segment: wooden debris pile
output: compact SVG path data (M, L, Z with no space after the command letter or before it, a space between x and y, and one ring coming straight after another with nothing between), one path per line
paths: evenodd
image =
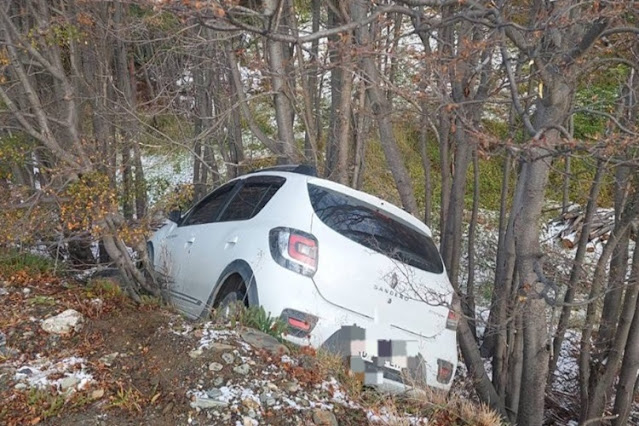
M557 228L562 228L556 237L564 248L569 249L576 247L580 238L585 219L585 209L577 205L572 205L557 219L553 225ZM593 252L595 244L608 240L615 224L615 218L614 209L610 208L600 208L594 214L590 225L588 237L588 251ZM631 231L631 238L636 241L637 233L637 224L635 223Z

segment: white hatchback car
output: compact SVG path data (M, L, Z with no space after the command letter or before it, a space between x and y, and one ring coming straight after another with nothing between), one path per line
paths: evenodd
M314 169L304 166L279 166L250 173L232 180L210 193L183 215L173 211L166 224L148 241L149 254L156 270L170 278L169 296L177 308L192 318L206 317L212 309L242 299L248 307L260 305L273 316L281 317L288 325L287 340L297 344L338 350L359 360L350 366L372 373L381 387L405 388L406 377L446 391L450 388L457 364L456 314L450 309L453 291L428 227L407 212L376 197L315 176Z

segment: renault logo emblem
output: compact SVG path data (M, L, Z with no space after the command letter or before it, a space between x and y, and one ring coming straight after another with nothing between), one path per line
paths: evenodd
M396 273L393 273L390 282L390 286L393 290L394 289L396 288L398 284L398 280L397 275Z

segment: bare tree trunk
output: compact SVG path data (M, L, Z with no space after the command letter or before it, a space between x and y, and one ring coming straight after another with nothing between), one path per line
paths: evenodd
M391 171L404 208L412 214L416 215L418 210L413 187L411 180L396 142L392 126L390 105L381 87L381 79L374 60L369 54L361 54L360 63L364 78L368 81L367 94L372 110L377 122L382 146L387 162ZM364 0L353 0L350 4L351 20L358 21L366 17L369 3ZM356 37L359 46L366 48L370 46L370 35L367 28L361 27L356 30Z
M549 380L552 380L552 376L556 368L564 338L568 325L572 310L572 305L577 285L580 281L583 274L583 264L586 252L592 220L596 211L597 205L597 199L601 186L604 169L604 164L600 161L593 181L591 187L584 220L583 224L581 228L581 233L572 267L567 289L563 301L564 303L553 342L553 350L549 368Z
M639 250L635 250L633 258L632 271L630 277L630 285L627 287L618 326L610 350L609 355L606 359L605 366L597 370L593 370L593 377L591 378L590 400L588 406L588 411L586 415L583 419L585 421L592 419L600 418L603 414L614 380L622 361L624 349L627 345L630 328L638 311L639 303L639 285L636 284L639 280ZM597 421L588 424L598 425L602 423ZM595 373L600 373L595 377Z
M369 128L369 115L368 100L366 96L366 83L360 82L358 89L358 105L354 121L356 121L355 129L355 147L353 171L351 186L356 189L360 189L362 184L365 165L365 158Z
M601 363L592 364L593 336L593 330L595 326L597 310L596 303L591 302L587 308L586 317L582 331L579 359L579 369L580 375L579 380L581 404L581 419L586 420L592 412L590 405L593 401L591 393L592 382L601 371ZM636 191L628 201L621 216L621 220L617 222L597 262L589 295L589 300L595 301L601 297L606 269L614 249L632 222L639 214L639 191Z
M340 183L345 184L348 180L348 156L351 131L352 90L353 80L351 49L352 35L344 32L344 36L330 38L335 47L330 51L331 69L331 105L329 131L326 151L325 176ZM340 2L336 2L328 8L329 26L335 27L346 23L347 16Z
M429 157L428 148L429 121L425 111L427 107L426 103L424 101L421 106L422 110L420 118L419 140L420 152L424 174L424 195L425 199L424 204L424 222L428 227L432 227L432 193L431 170L431 162Z
M619 317L621 309L621 302L626 280L629 256L628 252L629 246L630 233L628 229L620 238L619 242L613 251L608 276L608 285L604 300L599 327L596 346L599 351L599 359L602 360L607 356L614 337L617 321ZM628 187L630 174L630 170L627 166L619 165L615 171L615 222L619 222L621 217L628 194Z
M472 154L473 166L473 203L468 235L468 277L466 287L466 292L462 302L462 306L465 315L468 319L470 328L476 340L477 340L475 313L475 236L477 224L477 220L479 205L479 166L477 150L475 147Z
M275 94L274 99L275 114L280 150L283 155L278 160L279 163L299 162L299 157L294 134L294 124L293 119L294 115L287 73L287 63L285 51L287 47L284 42L269 38L267 41L268 55L268 62L271 74L272 88ZM278 33L287 34L287 29L281 25L279 14L271 20L273 33ZM288 13L288 8L284 13Z
M613 426L624 426L628 424L628 418L634 399L639 381L638 377L639 369L639 299L637 299L638 304L635 307L635 311L630 328L628 339L625 347L623 360L621 366L615 399L614 408L612 414L619 416L611 422ZM637 277L635 277L635 281L628 284L635 287L639 284L637 281ZM638 250L634 250L636 255Z

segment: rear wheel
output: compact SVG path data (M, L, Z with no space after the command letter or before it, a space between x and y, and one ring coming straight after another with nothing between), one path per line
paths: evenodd
M217 316L223 319L228 320L234 317L242 306L248 307L248 303L246 290L246 286L242 278L238 275L234 274L226 280L216 299L214 306Z

